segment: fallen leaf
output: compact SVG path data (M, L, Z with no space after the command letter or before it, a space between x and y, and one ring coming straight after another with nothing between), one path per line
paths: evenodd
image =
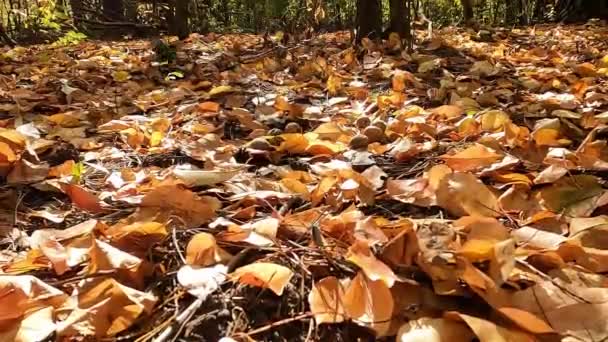
M75 206L86 211L93 213L99 213L104 211L103 207L101 206L99 198L89 192L83 188L75 184L67 183L60 183L61 188L70 198Z
M141 202L141 207L167 211L181 218L187 224L191 226L197 226L212 219L215 215L215 212L221 207L221 203L216 198L208 196L199 196L189 190L184 188L179 185L163 185L161 184L144 196Z
M348 318L344 307L345 287L346 285L335 277L331 276L322 279L314 284L313 287L308 296L308 300L311 310L314 315L315 321L317 325L325 323L339 323L344 321Z
M273 263L259 262L240 267L230 274L230 278L243 284L265 288L268 288L280 297L283 293L284 289L292 278L293 273L289 268Z
M467 173L453 173L445 176L441 181L437 190L437 203L454 215L459 216L464 216L468 215L475 216L479 216L496 217L500 215L497 199L495 195L478 179L474 175Z
M69 315L57 325L57 335L67 338L77 336L94 336L98 338L106 336L113 336L127 329L142 315L151 313L157 299L154 295L136 290L123 285L111 278L93 279L79 284L73 295L74 303L68 303L60 310L69 311Z
M448 154L441 157L452 170L459 172L465 172L477 170L481 168L489 166L502 158L502 156L486 146L480 144L476 144L464 150L454 154Z
M425 317L407 323L401 326L397 334L396 341L401 342L469 342L473 340L474 336L470 330L464 324L442 318L429 318Z
M368 279L372 281L380 280L385 283L387 287L391 288L397 279L392 270L385 264L374 256L367 243L363 241L355 241L348 251L347 260L359 266Z
M230 254L225 251L218 246L213 235L206 233L198 233L191 238L186 249L186 261L188 265L199 266L208 266L227 261L231 258Z
M375 281L370 280L360 271L351 282L344 295L344 308L349 317L357 324L363 326L368 327L374 331L377 337L385 336L389 329L394 305L394 301L390 290L384 282L379 280Z

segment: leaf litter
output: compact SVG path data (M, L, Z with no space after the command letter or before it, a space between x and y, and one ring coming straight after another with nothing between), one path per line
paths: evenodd
M443 28L411 54L394 49L395 37L383 42L364 39L361 47L350 46L347 33L324 34L308 41L289 41L287 49L268 48L262 37L250 35L193 35L178 44L177 60L158 66L149 41L93 42L53 50L53 62L38 56L45 46L2 50L0 105L0 243L0 340L33 341L91 338L164 341L177 336L190 340L284 341L377 339L403 341L597 341L607 339L608 193L606 189L608 86L606 27L590 24L583 26L538 26L533 29L497 30L491 42L476 42L473 33L458 28Z

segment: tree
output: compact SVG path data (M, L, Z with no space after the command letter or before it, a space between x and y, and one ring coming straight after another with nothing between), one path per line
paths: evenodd
M357 0L357 12L356 25L357 33L356 40L359 41L364 37L378 37L382 31L382 9L380 0Z
M461 4L463 8L463 13L465 25L472 25L474 20L473 15L474 15L473 10L473 5L472 0L461 0ZM507 0L510 1L512 0Z
M180 40L187 38L190 33L189 22L189 0L170 0L170 7L168 16L169 32L173 35L177 35Z
M122 21L124 18L124 5L122 0L103 0L103 13L106 19L113 21Z
M398 33L401 38L406 40L409 49L411 46L411 4L410 0L390 0L390 21L389 32L394 32Z

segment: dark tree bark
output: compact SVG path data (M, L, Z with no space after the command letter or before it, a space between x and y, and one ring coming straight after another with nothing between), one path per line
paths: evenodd
M356 40L359 41L364 37L368 37L372 38L379 37L382 32L382 9L380 0L357 0L357 18L356 22L357 32Z
M522 5L521 0L505 0L506 5L505 14L505 24L522 24L521 19L523 15L522 10Z
M395 32L399 34L401 38L405 38L405 37L408 32L407 22L409 18L407 11L405 0L390 0L390 21L389 32Z
M106 18L112 21L120 21L124 20L124 5L122 0L103 0L103 13Z
M555 5L556 19L560 21L574 22L587 20L593 18L597 18L608 19L608 0L557 0Z
M169 16L168 20L169 32L170 34L175 35L181 40L187 38L190 33L189 22L189 0L171 0L170 3Z
M474 21L474 17L473 6L472 0L461 0L461 4L463 8L463 13L464 21L466 26L472 25ZM511 1L513 0L509 0L507 1Z
M408 50L412 45L411 24L411 7L412 5L410 0L390 0L390 25L388 29L388 33L393 32L400 34L398 35L407 42L407 46Z

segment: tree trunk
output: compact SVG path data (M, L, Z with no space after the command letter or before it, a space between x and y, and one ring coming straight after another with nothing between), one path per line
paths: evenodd
M587 20L591 18L599 18L608 19L608 0L557 0L555 6L556 20L571 22Z
M409 31L407 26L409 20L409 16L406 11L407 11L405 0L390 0L390 21L389 32L393 32L398 33L401 38L405 38Z
M124 18L124 8L122 0L103 0L103 13L106 18L111 21L122 21Z
M463 8L463 13L464 21L466 26L472 25L474 20L473 5L472 0L461 0L461 4ZM509 1L513 1L511 0L506 0Z
M172 35L176 35L181 40L187 38L190 33L189 24L189 0L171 0L169 3L168 19L167 17L169 32Z
M372 38L379 37L382 31L382 15L381 0L357 0L357 18L356 22L357 32L356 40L359 41L364 37L368 37Z

